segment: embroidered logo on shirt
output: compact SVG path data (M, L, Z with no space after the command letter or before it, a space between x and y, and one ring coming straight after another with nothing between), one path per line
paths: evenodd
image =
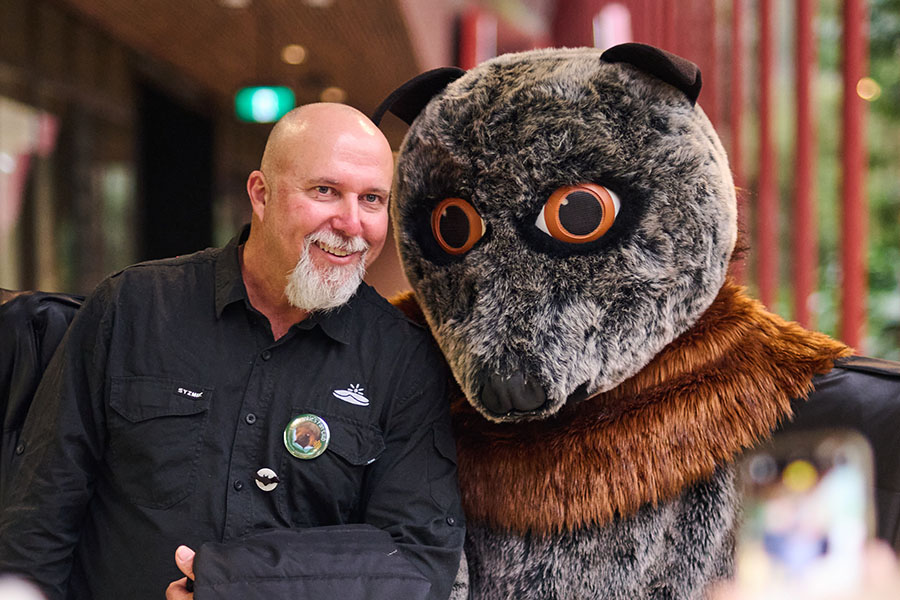
M351 384L348 389L342 390L334 390L333 394L335 397L348 403L360 406L368 406L370 401L361 393L365 390L359 384Z
M192 391L182 387L177 388L177 393L184 396L196 399L202 397L204 391L196 392Z

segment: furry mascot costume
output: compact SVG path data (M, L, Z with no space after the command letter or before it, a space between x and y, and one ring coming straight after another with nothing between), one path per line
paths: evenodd
M738 453L764 439L791 414L791 400L810 393L813 375L830 370L836 358L852 353L846 346L769 313L726 276L737 234L735 191L723 146L697 102L701 78L694 64L650 46L626 43L603 52L587 49L550 49L500 56L467 72L443 68L418 77L397 90L379 109L376 120L388 109L411 124L398 159L398 177L392 211L401 259L416 296L405 303L411 313L419 306L463 393L453 404L461 486L468 524L466 548L470 597L481 599L682 599L702 597L707 585L731 574L739 505L733 462Z

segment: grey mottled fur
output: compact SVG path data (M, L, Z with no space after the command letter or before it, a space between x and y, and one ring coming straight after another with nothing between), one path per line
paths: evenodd
M657 507L646 506L631 518L615 521L605 526L545 538L523 537L469 526L466 544L471 598L509 600L690 600L703 598L708 584L730 576L733 567L734 531L737 504L733 468L724 468L710 480L687 489L680 498Z
M468 72L431 101L407 133L398 162L398 182L393 214L402 261L434 334L467 398L490 419L502 421L545 417L556 412L580 384L592 392L611 389L643 368L662 348L687 329L711 303L722 285L736 236L736 203L726 156L706 116L678 90L627 65L601 62L599 51L583 50L542 50L499 57ZM606 185L620 196L623 208L606 244L589 253L555 256L523 241L523 232L535 233L534 218L556 187L588 181ZM482 240L460 260L441 265L428 258L414 234L424 208L452 195L469 200L488 227ZM519 371L546 390L548 402L536 413L495 416L485 411L478 395L492 373L506 378Z

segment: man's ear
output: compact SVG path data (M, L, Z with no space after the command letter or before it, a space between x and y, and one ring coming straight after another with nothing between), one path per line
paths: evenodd
M255 170L250 173L247 182L247 192L250 199L252 212L257 219L262 221L267 203L268 186L264 175L261 170Z

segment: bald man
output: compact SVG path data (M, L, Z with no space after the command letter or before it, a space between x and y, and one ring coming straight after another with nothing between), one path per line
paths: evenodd
M387 540L377 556L390 557L399 580L415 581L424 598L447 598L457 568L464 534L445 387L448 376L428 333L408 321L361 280L384 245L393 165L390 145L366 116L348 106L324 103L304 106L286 115L271 131L260 166L246 182L252 211L251 224L223 248L132 266L103 281L80 310L40 387L22 434L22 462L7 506L0 518L0 570L25 574L52 599L159 599L180 575L173 560L177 547L190 564L191 548L252 549L262 536L278 534L276 549L293 548L291 534L302 535L303 552L289 551L276 562L296 561L327 581L333 572L353 578L354 560L334 559L348 544L373 532ZM182 579L169 592L188 595Z

